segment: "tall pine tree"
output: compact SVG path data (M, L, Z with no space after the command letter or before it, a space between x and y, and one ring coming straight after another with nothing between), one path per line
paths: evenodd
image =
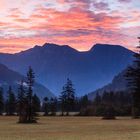
M27 87L25 91L23 83L22 81L19 88L18 97L18 105L19 121L21 123L34 123L36 122L36 118L35 115L36 117L35 110L36 112L36 107L35 105L38 97L35 95L34 97L33 94L34 79L35 79L34 73L31 67L29 67L29 69L27 73L27 82L26 80Z
M49 110L49 101L48 97L46 97L43 99L43 103L42 107L44 114L44 116L48 116Z
M50 108L51 116L52 116L56 115L57 107L57 98L51 98L50 101L49 105L50 103Z
M59 99L61 111L61 115L63 116L65 111L66 111L66 98L67 96L65 91L65 87L63 87L63 89L61 93L60 94Z
M36 122L36 119L33 107L33 89L35 78L33 70L30 66L29 69L27 73L27 86L28 84L27 95L28 106L27 117L27 121L28 123L32 123Z
M27 100L25 94L26 92L24 88L23 81L21 81L18 91L17 102L17 112L19 116L19 123L22 123L27 122Z
M140 52L139 48L140 50L140 45L136 48L138 49L137 53L134 54L135 59L132 66L129 67L126 76L125 74L127 81L128 79L128 86L132 94L132 101L133 99L132 108L132 117L135 118L139 118L140 114ZM137 38L140 40L140 37ZM139 42L140 44L140 41Z
M33 96L33 100L32 98L33 102L32 100L33 108L34 115L37 115L36 112L40 112L40 108L41 108L40 104L41 104L39 97L35 94Z
M114 105L115 101L114 98L115 100L114 96L115 97L113 92L104 92L102 99L102 102L105 110L104 111L103 115L103 119L115 119L115 112Z
M11 86L10 85L7 93L8 95L6 103L6 114L9 115L14 115L14 114L16 111L16 99L13 91Z
M73 88L73 84L71 80L68 78L67 81L68 82L64 85L63 90L61 94L62 94L61 97L62 98L61 100L62 102L64 98L65 101L65 106L66 112L67 114L65 115L69 115L69 112L74 110L75 98L75 89Z
M4 108L4 100L3 93L3 89L4 88L0 87L0 115L2 115Z

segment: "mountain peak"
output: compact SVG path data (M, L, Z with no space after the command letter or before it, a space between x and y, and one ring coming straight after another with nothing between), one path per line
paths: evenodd
M60 45L53 43L46 43L41 47L67 47L72 48L70 46L66 45Z
M73 48L68 45L60 45L52 43L45 43L42 47L46 49L46 48L50 50L55 51L60 50L60 52L63 48L63 51L68 51L66 52L72 51L76 51L77 53L77 50Z
M119 45L103 44L95 44L91 49L90 51L106 51L104 52L109 51L118 51L116 50L120 51L124 51L124 50L128 51L129 50L124 47Z
M35 44L34 48L40 48L42 46L36 45Z

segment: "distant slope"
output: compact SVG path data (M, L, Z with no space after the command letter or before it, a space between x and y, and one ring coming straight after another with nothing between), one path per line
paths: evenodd
M12 86L13 90L17 93L20 81L23 80L25 81L26 79L25 77L18 73L14 71L9 69L9 68L2 64L0 64L0 87L1 85L4 89L5 95L7 91L9 86ZM41 98L45 97L45 96L49 97L53 97L54 95L45 87L38 83L35 83L34 88L34 93L35 93Z
M36 46L33 48L13 55L9 54L0 54L0 62L6 65L10 68L24 75L25 75L27 70L28 66L32 66L35 72L37 81L47 87L57 95L61 92L62 87L68 77L73 81L76 91L77 95L82 95L90 92L102 87L112 81L113 77L127 67L133 60L133 52L121 46L116 45L98 44L94 45L90 51L84 52L80 52L66 45L61 46L54 44L45 44L42 46Z
M101 95L106 91L108 92L113 91L115 92L120 91L127 91L128 90L127 85L128 84L124 76L127 70L126 68L125 70L120 73L116 76L114 78L112 81L112 82L101 88L100 88L97 90L88 94L89 99L92 99L90 100L94 99L94 98L96 94L97 93Z

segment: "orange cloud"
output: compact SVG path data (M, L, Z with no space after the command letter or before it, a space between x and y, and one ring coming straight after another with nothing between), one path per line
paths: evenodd
M40 45L44 44L45 42L49 42L61 44L67 44L81 51L90 49L94 43L103 43L118 44L123 45L132 49L136 41L135 37L139 34L138 30L139 30L138 24L140 15L138 9L132 9L128 10L128 15L125 15L126 11L122 10L110 11L109 3L99 2L90 2L90 0L70 0L72 1L64 0L57 0L53 3L49 2L48 4L46 0L41 0L40 2L36 2L29 0L29 3L34 3L31 9L27 7L28 12L24 9L18 7L10 8L4 17L4 21L0 20L0 52L9 52L14 53L32 47L37 44ZM69 3L69 8L65 8L61 5L68 5ZM104 10L109 10L104 12L100 11L104 6ZM25 3L28 0L23 0L21 4ZM90 5L92 5L94 9L91 9ZM6 7L7 4L4 2ZM58 6L57 4L61 4ZM99 11L94 10L96 9Z
M50 29L50 28L54 30L60 30L77 29L81 29L79 28L86 29L94 29L99 26L103 28L114 28L118 24L123 21L121 18L122 17L114 17L108 16L108 15L104 13L96 14L88 10L86 10L86 11L79 8L73 8L67 12L62 12L51 9L47 9L43 8L44 9L38 9L39 14L35 14L31 15L31 19L40 21L41 19L45 19L45 22L42 23L37 25L34 25L30 28L37 29L43 29L47 28Z

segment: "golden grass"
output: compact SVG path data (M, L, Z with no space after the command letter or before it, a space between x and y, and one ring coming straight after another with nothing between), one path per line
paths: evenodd
M140 140L140 120L133 120L130 118L118 118L118 120L101 120L101 118L91 117L40 117L39 122L38 124L18 124L15 122L19 119L16 117L0 117L0 140Z

